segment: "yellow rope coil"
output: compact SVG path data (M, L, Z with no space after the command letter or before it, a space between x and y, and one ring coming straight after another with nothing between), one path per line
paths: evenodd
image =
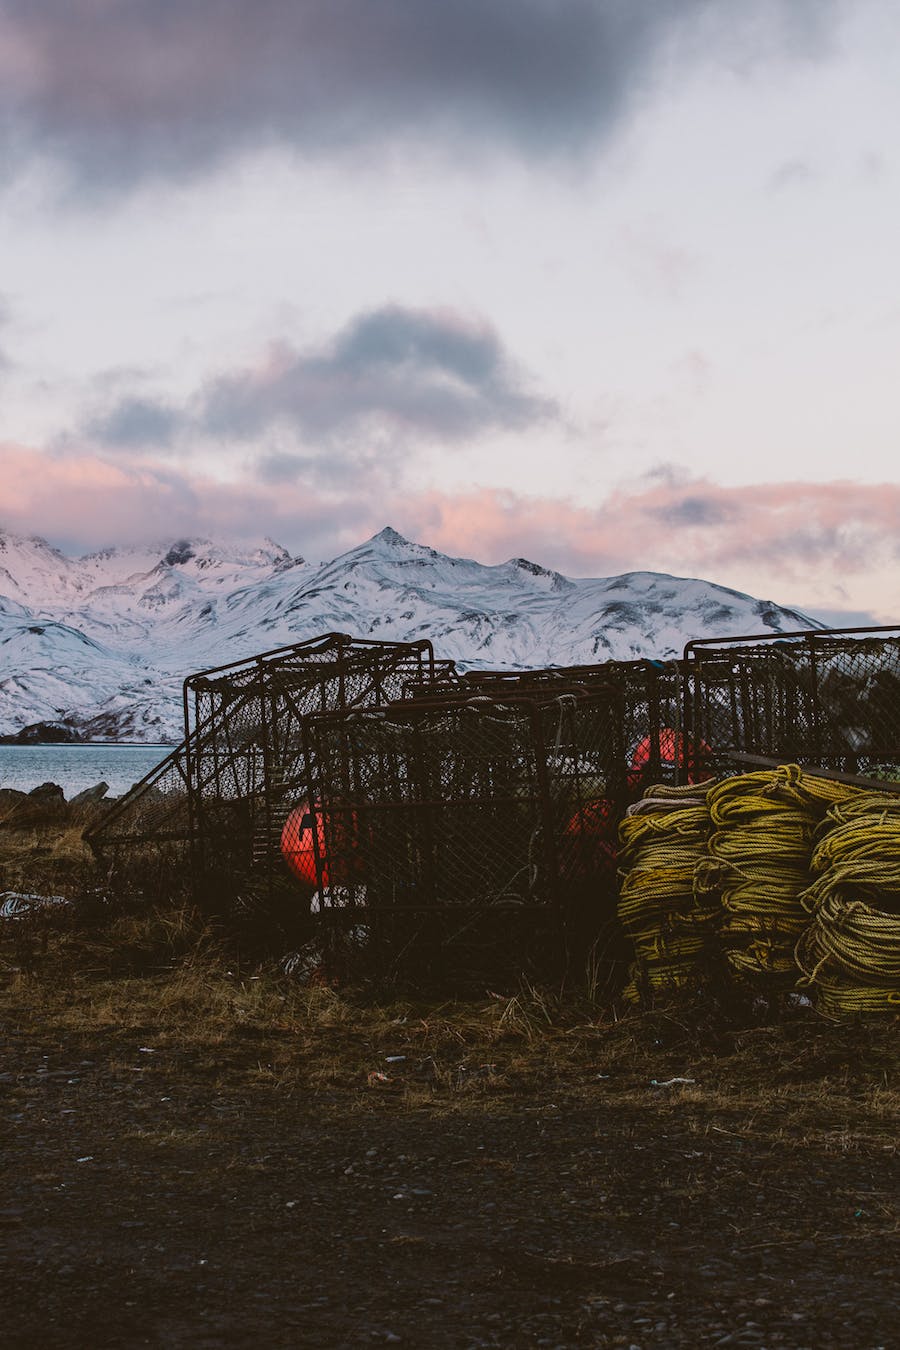
M698 783L691 783L677 786L665 783L654 784L644 788L643 799L662 799L704 798L717 781L714 777Z
M621 822L619 919L634 945L635 955L624 997L636 1003L649 994L656 999L676 993L697 980L698 967L709 949L710 931L720 913L718 904L705 895L698 904L692 881L697 864L704 857L710 819L704 802L708 784L675 789L662 784L652 787Z
M663 845L668 845L679 839L689 840L693 843L704 842L709 828L709 816L703 805L675 810L668 810L655 814L648 812L625 816L620 825L620 840L624 851L631 852L656 839ZM646 798L641 805L647 805Z
M807 979L814 982L820 970L824 969L855 981L865 983L871 980L900 988L900 917L879 911L858 900L848 902L832 894L817 907L815 918L798 945L797 960Z
M830 829L835 825L846 823L857 819L862 816L883 823L900 815L900 794L886 794L871 792L862 793L832 806L822 827L823 830Z
M757 799L766 804L759 809L766 810L770 799L775 802L792 803L818 817L830 807L842 803L862 794L863 788L819 777L803 770L798 765L792 764L769 770L762 770L725 780L712 788L707 796L713 823L719 824L719 815L729 809L730 804L745 802L747 798Z
M694 881L697 894L709 896L718 888L724 913L722 933L729 965L739 976L785 977L793 973L793 945L810 920L800 898L810 885L809 863L819 821L829 808L835 808L859 793L857 788L808 774L794 764L728 778L710 789L707 798L713 829L707 844L711 861L699 867Z
M681 936L669 935L663 932L657 932L650 934L636 934L633 939L636 956L641 960L647 962L665 962L695 957L704 949L705 941L703 936Z
M810 863L815 879L801 898L813 920L796 944L795 959L802 973L801 984L810 987L820 1008L834 1014L871 1011L897 1011L900 1006L900 800L882 793L866 793L832 807L821 829Z
M816 1003L820 1010L830 1015L835 1016L873 1012L900 1014L900 991L892 988L868 986L831 985L818 981L815 987Z

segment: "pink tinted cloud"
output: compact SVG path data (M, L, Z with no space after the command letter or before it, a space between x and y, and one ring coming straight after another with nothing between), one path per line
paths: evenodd
M251 483L226 483L151 462L112 463L91 452L72 452L50 455L19 445L0 445L0 526L21 533L37 533L70 550L87 550L113 543L166 541L185 534L251 538L279 532L322 539L348 546L363 537L369 520L352 501L331 502L300 484L290 488L258 486Z
M128 537L143 538L156 527L162 527L164 535L176 529L195 507L189 484L157 467L110 464L97 456L80 454L52 456L19 445L3 445L0 450L3 490L0 505L3 526L23 532L38 532L53 538L68 538L83 542L102 542L106 536L115 542Z
M660 481L616 489L597 509L563 501L528 499L496 490L480 490L459 498L435 494L409 502L394 522L404 533L420 533L431 546L493 562L519 554L572 575L606 575L635 570L663 571L678 576L698 576L760 597L809 608L866 610L877 614L881 622L900 621L900 585L896 573L900 548L900 485L850 482L763 484L728 488L708 481Z
M787 603L836 606L845 603L900 617L900 585L895 580L900 543L900 484L774 483L727 487L709 481L656 477L616 489L598 508L485 487L460 494L388 490L380 479L353 481L325 493L302 476L270 485L249 479L228 483L150 462L111 463L90 452L50 456L23 446L0 446L0 525L21 532L37 532L67 547L86 549L130 540L157 541L193 534L248 538L268 534L311 557L327 557L356 544L389 523L408 536L447 552L493 563L518 555L573 575L603 576L631 570L653 570L701 577Z
M522 498L513 493L484 489L453 499L436 493L409 503L433 542L443 547L451 540L481 556L501 557L527 540L571 572L596 572L597 566L683 572L705 567L773 565L784 573L801 573L812 566L851 572L864 570L880 559L894 558L900 537L900 486L892 484L866 485L847 481L813 484L800 482L726 487L708 481L665 478L615 490L599 507L581 507L566 501Z

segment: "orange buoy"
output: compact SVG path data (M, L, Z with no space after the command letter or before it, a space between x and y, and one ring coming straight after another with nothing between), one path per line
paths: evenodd
M577 881L599 876L613 878L617 864L617 813L615 804L611 799L603 797L588 802L573 815L565 829L563 843L563 872L568 880Z
M328 884L328 879L322 816L312 809L307 801L303 801L290 812L283 826L280 843L281 851L287 865L298 879L313 890L318 888L316 865L316 845L321 865L323 886ZM314 845L313 835L315 829L317 837Z
M355 811L336 808L334 814L325 815L319 805L312 807L304 799L289 813L282 830L280 845L286 864L301 882L313 890L319 887L316 863L318 857L322 886L347 885L360 881L359 869L357 817Z
M708 777L707 765L712 752L711 747L702 740L695 745L681 733L667 727L659 729L654 746L654 738L649 735L643 738L636 747L628 775L629 786L637 787L658 764L660 769L672 771L677 767L688 766L687 782L692 783Z

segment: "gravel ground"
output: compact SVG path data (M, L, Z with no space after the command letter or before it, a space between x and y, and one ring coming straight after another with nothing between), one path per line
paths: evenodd
M885 1131L795 1129L771 1107L761 1114L682 1084L654 1088L639 1068L625 1085L594 1074L577 1093L541 1078L484 1100L414 1105L377 1080L314 1090L280 1087L260 1072L260 1048L252 1039L231 1045L219 1064L187 1046L153 1049L148 1033L97 1029L69 1035L9 1015L2 1050L1 1344L31 1347L407 1346L412 1347L750 1347L867 1350L899 1346L896 1316L896 1149ZM735 1081L751 1069L733 1063Z

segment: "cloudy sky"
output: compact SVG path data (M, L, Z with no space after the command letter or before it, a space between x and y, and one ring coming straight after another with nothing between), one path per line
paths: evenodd
M43 0L0 0L0 526L44 535L67 550L185 535L272 537L312 559L331 556L390 523L409 537L490 563L520 554L580 576L644 568L699 576L809 609L900 621L898 435L900 404L900 161L900 6L889 0Z

